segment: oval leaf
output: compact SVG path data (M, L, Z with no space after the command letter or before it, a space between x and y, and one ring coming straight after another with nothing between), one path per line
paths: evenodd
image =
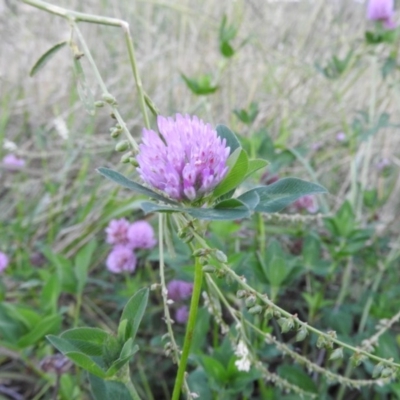
M125 337L125 341L132 338L133 339L135 338L139 325L142 319L147 305L149 292L148 288L143 288L133 295L128 302L125 307L121 316L120 322L126 320L129 322L126 324Z
M235 188L243 181L246 175L248 168L248 157L246 152L242 149L238 147L230 157L234 163L229 170L226 176L220 184L214 189L213 193L213 197L217 198L221 196ZM228 160L228 166L229 164L229 158Z
M167 203L176 205L177 203L139 184L127 178L123 175L118 172L104 167L97 168L97 170L100 174L120 185L131 190L136 192L150 197L157 200Z
M29 75L32 77L40 70L44 67L49 60L62 48L69 42L66 41L61 41L63 42L58 43L45 52L38 60L34 65L31 70Z
M230 149L230 154L232 154L237 148L241 147L240 143L236 136L229 128L224 125L217 125L216 129L217 133L218 136L223 139L225 138L226 140L226 146L231 148Z
M249 160L249 162L248 169L246 174L245 179L251 175L258 170L263 168L269 164L269 162L263 159L252 159L254 160Z
M149 202L143 202L141 205L142 210L146 213L157 212L181 212L189 214L195 218L207 220L233 220L245 218L250 216L250 211L244 203L235 203L238 207L228 208L192 208L174 207L159 205L155 203Z
M322 193L326 193L326 189L320 185L295 178L284 178L270 185L256 188L249 191L236 198L245 202L246 197L250 196L250 193L255 192L259 195L260 201L254 209L256 211L269 213L278 212L298 199L306 195Z

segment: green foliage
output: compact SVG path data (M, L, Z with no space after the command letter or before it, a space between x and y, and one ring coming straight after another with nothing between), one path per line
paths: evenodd
M196 78L190 78L185 75L181 72L181 76L186 84L193 94L198 95L207 95L215 93L219 88L214 82L213 84L213 79L212 75L208 74L202 75Z
M284 178L270 185L255 188L239 196L237 200L241 200L247 204L246 202L255 192L259 197L260 199L258 204L254 207L254 211L270 213L279 211L298 199L306 195L322 193L326 193L326 189L319 185L309 182L294 178Z
M89 85L88 85L84 71L79 57L73 57L73 69L76 81L77 87L77 91L81 101L87 113L92 116L96 114L96 110L94 97Z
M102 167L98 168L98 172L105 177L110 180L118 184L135 192L166 203L171 204L177 204L176 202L161 195L127 178L118 172L107 168Z
M240 121L247 125L251 125L255 120L259 112L258 104L254 102L252 102L249 107L248 110L244 109L238 109L233 111L234 113Z
M232 46L230 42L236 37L238 30L239 29L232 24L229 26L226 14L224 15L221 22L219 32L219 45L221 54L225 57L228 58L232 57L235 53L235 51Z
M33 76L37 74L53 57L56 53L66 45L69 43L67 41L63 41L59 43L58 43L53 46L42 55L34 65L31 70L29 75L32 77Z
M236 151L237 149L241 147L241 145L237 137L229 128L224 125L217 125L216 129L217 133L218 136L222 139L226 139L226 146L230 148L230 155Z

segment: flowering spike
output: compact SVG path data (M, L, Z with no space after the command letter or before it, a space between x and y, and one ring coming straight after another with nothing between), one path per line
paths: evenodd
M226 145L226 140L217 136L216 130L212 128L210 124L206 124L195 116L176 114L175 118L167 118L159 116L157 120L160 136L155 131L143 129L143 140L139 148L137 159L139 166L138 171L142 179L151 186L164 192L173 199L181 201L194 201L200 199L209 193L220 183L227 173L228 168L226 164L230 149Z

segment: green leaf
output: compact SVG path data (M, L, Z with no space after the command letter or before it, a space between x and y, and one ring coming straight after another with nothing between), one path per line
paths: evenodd
M227 379L227 372L223 365L217 360L209 356L202 355L201 359L201 363L208 376L209 377L214 379L221 384L225 383Z
M88 243L82 248L80 250L77 254L75 260L75 265L74 270L77 281L77 293L82 293L87 280L88 270L91 262L92 256L97 246L96 242L93 240Z
M182 73L181 72L181 76L190 90L197 95L206 95L211 94L217 91L219 87L212 83L212 76L208 74L200 76L195 79L189 78Z
M101 329L97 328L85 327L80 328L75 328L65 331L60 335L63 339L70 340L75 340L91 342L99 344L103 344L109 335L107 332Z
M242 148L238 148L232 153L227 162L227 164L230 168L225 178L216 187L213 192L213 197L217 198L221 196L235 188L243 181L246 175L248 168L248 163L249 163L247 154Z
M94 375L89 374L89 381L91 386L91 390L95 400L132 400L132 397L129 392L125 385L120 382L107 380L104 380Z
M94 98L90 88L87 83L85 75L80 61L78 58L74 57L73 62L73 67L74 73L77 83L77 89L79 97L83 104L85 109L89 115L95 115L96 108Z
M139 350L139 346L134 344L132 338L130 338L124 345L121 351L119 358L113 362L109 369L107 370L106 374L108 378L109 378L116 374L125 364L129 362L134 354Z
M50 333L57 333L60 328L61 322L61 316L57 314L56 315L52 315L44 318L27 334L23 336L18 340L17 345L21 348L36 344L41 339L46 335Z
M110 180L124 187L136 192L150 197L157 200L167 203L177 205L176 202L164 197L157 193L127 178L123 175L118 172L104 167L101 167L96 170L101 174Z
M65 354L69 359L70 359L77 365L90 373L99 377L102 378L106 377L106 372L101 369L99 365L88 356L79 352L69 352Z
M120 318L120 322L121 322L127 319L128 323L126 327L125 336L124 340L126 341L130 338L134 339L136 335L139 325L142 319L147 305L149 292L148 288L143 288L134 294L130 299L126 305Z
M195 218L207 220L233 220L245 218L250 216L250 211L244 203L239 201L234 203L238 207L230 208L192 208L176 207L164 206L149 202L144 202L140 205L142 209L146 214L154 212L180 212L189 214Z
M317 393L318 389L314 381L302 370L298 366L282 365L278 368L278 375L291 383L295 385L308 392Z
M244 109L237 109L232 112L237 116L239 120L245 124L250 125L254 122L256 117L257 117L259 111L258 108L258 104L254 102L253 101L250 105L248 110Z
M229 128L224 125L217 125L216 129L218 137L222 139L226 139L226 146L230 148L230 154L232 154L237 148L241 147L240 143L236 136Z
M263 168L269 164L269 162L265 160L261 159L252 159L254 160L249 160L249 163L247 172L245 178L246 179L255 172Z
M58 301L61 291L61 285L59 280L59 276L52 271L46 280L42 290L41 297L41 310L51 311L53 314L57 312Z
M220 49L222 55L228 58L233 56L235 52L230 44L230 40L234 39L237 33L237 28L233 25L228 25L226 15L224 15L222 19L219 31L219 35Z
M66 339L52 335L48 335L47 338L51 343L55 347L67 357L73 361L74 363L93 374L100 377L104 377L106 376L105 372L101 368L87 353L92 354L97 356L101 355L101 347L100 350L100 354L98 354L98 345L85 341L77 340ZM97 350L93 352L94 348ZM79 346L80 348L76 347Z
M250 210L254 210L258 204L260 200L260 198L257 192L253 191L249 191L240 196L240 201L244 203Z
M97 356L102 356L103 343L105 342L110 335L104 331L96 328L76 328L64 332L58 337L50 335L47 337L50 342L62 352L66 354L71 351L82 353L90 357Z
M236 199L241 200L243 198L247 198L251 192L255 192L260 196L260 200L254 211L263 212L269 213L278 212L298 199L306 195L322 193L326 193L326 189L321 186L320 185L295 178L284 178L270 185L255 188L243 194Z
M42 55L34 65L31 70L29 75L32 77L45 66L50 59L62 48L68 43L67 41L63 41L53 46Z

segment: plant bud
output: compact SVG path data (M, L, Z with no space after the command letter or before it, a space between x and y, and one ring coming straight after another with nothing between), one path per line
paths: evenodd
M102 99L107 103L112 105L116 105L117 103L117 102L114 96L113 96L109 93L105 93L102 95Z
M208 263L208 258L203 256L200 256L199 259L199 263L204 266L205 265Z
M302 327L298 330L295 338L296 342L299 342L304 340L308 334L308 332L305 326L300 326Z
M129 142L127 140L123 140L123 141L118 142L115 147L115 149L117 152L121 152L125 151L129 149Z
M136 159L136 158L131 156L129 159L129 163L135 167L138 167L139 165Z
M215 253L215 257L219 262L223 263L227 263L228 259L226 255L220 250L216 250Z
M104 107L105 104L104 101L97 101L94 103L95 107L99 108Z
M269 307L265 310L264 314L264 318L268 321L272 318L274 313L272 308L270 307Z
M185 236L181 238L184 243L188 243L192 241L194 239L194 235L190 232L185 235Z
M118 129L114 128L111 131L110 136L113 138L118 138L120 135L122 131Z
M245 303L248 308L249 308L255 305L256 301L256 297L254 295L250 295L250 296L246 298Z
M329 358L329 360L333 360L342 359L343 357L343 348L339 347L340 348L335 349L331 354Z
M252 307L248 310L250 314L257 314L261 313L262 309L263 308L259 305L256 305Z
M381 377L383 378L387 378L391 376L394 372L392 368L388 367L387 367L383 369L381 373Z
M209 250L207 249L201 248L199 249L198 249L193 252L193 256L196 257L203 257L209 254Z
M202 268L203 272L206 273L214 273L216 270L214 266L210 265L204 265Z
M294 328L294 320L291 318L287 318L283 317L279 319L277 321L281 328L281 332L284 333L285 333L289 331Z
M130 158L131 156L130 152L128 153L127 153L123 155L122 156L120 162L121 160L121 163L125 164L129 163Z
M240 299L245 297L247 293L245 290L238 290L236 294L236 296Z

